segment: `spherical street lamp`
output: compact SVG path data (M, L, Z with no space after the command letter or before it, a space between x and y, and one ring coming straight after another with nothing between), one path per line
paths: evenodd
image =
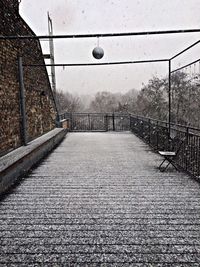
M101 47L97 46L99 47L95 47L92 52L94 58L97 59L101 59L104 55L104 51Z

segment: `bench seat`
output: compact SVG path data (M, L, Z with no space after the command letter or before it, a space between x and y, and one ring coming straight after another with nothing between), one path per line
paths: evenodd
M171 157L176 156L176 152L168 151L158 151L160 155L165 156L173 156Z

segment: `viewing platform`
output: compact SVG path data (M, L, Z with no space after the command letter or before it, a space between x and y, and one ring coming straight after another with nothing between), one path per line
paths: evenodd
M150 147L129 131L123 132L68 133L63 142L26 177L12 191L1 200L0 207L0 266L49 266L96 266L173 267L200 267L200 184L189 176L172 168L164 172L159 172L158 167L162 158L150 149Z

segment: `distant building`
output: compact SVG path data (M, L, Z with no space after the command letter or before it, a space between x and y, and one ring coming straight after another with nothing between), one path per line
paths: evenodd
M0 40L0 156L22 145L22 122L20 112L20 91L19 80L18 57L22 56L24 64L44 64L43 53L38 39L34 40ZM56 111L56 107L47 71L45 67L24 67L24 79L26 102L26 111L27 125L28 141L32 140L55 128ZM21 17L19 14L19 0L0 0L0 35L14 36L19 35L36 35Z

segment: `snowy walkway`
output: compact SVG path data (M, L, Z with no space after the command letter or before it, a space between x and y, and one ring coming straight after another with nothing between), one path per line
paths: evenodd
M9 195L0 202L0 266L53 266L102 266L167 267L200 267L200 185L186 175L175 171L160 173L157 168L161 159L158 155L150 151L147 145L130 133L70 133L56 150L46 159Z

